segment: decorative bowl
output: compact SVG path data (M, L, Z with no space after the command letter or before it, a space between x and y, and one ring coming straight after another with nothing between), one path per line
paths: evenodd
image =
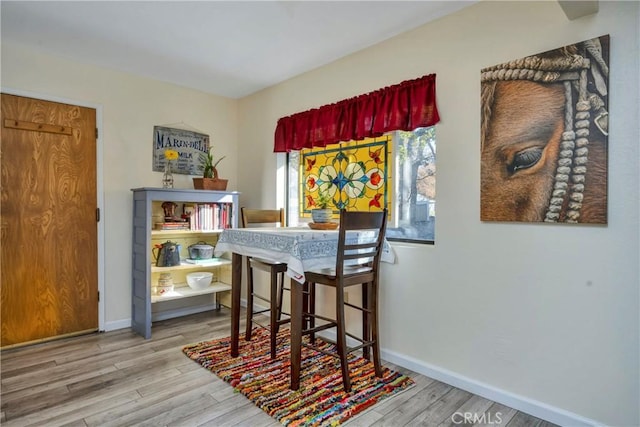
M189 287L195 290L202 290L208 288L212 282L213 273L209 272L194 272L186 274L187 282Z
M156 295L163 295L170 292L174 291L174 286L173 279L171 273L161 273L157 285L151 291Z

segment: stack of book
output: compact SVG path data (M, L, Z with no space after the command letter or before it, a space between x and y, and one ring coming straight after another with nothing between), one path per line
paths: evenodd
M155 223L155 229L158 230L189 230L190 226L189 222L161 222L159 223Z

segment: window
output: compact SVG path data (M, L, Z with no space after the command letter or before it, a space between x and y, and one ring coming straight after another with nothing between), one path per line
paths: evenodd
M290 152L288 156L288 223L293 226L309 221L310 211L320 191L329 191L332 196L334 213L337 219L340 208L364 210L375 210L387 207L390 213L387 228L387 239L421 243L433 243L435 239L435 191L436 169L436 142L435 125L410 131L395 131L378 138L347 142L314 149Z
M393 222L388 225L387 239L433 243L435 239L435 213L436 193L435 189L436 173L436 147L435 126L424 128L419 128L411 132L399 131L394 132L394 141L396 148L395 164L396 170L396 209Z

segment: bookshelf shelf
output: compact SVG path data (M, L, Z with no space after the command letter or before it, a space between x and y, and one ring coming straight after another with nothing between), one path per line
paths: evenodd
M187 236L191 235L195 236L206 235L216 235L221 233L223 229L218 229L216 230L152 230L151 233L152 236L170 237L177 236Z
M202 290L195 290L191 288L185 283L176 284L174 290L161 295L153 295L150 302L154 303L179 299L195 296L217 293L231 290L231 285L220 282L215 282L207 288Z
M192 263L185 260L181 260L181 264L176 266L168 267L158 267L153 264L151 266L151 272L168 272L178 270L201 270L204 268L231 265L231 261L227 259L221 258L216 258L209 260L201 260Z

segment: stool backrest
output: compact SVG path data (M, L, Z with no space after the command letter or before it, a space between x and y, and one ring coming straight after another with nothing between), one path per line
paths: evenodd
M344 267L354 264L361 265L365 265L371 268L375 274L377 272L380 261L386 228L387 210L377 212L365 212L341 210L340 217L338 248L336 270L336 276L342 275L344 271ZM354 239L354 233L349 232L364 232L371 231L371 235L367 234L364 238Z
M242 225L244 228L260 226L267 226L272 227L276 226L285 227L285 220L284 209L279 209L275 210L271 209L251 209L243 207L241 209Z

